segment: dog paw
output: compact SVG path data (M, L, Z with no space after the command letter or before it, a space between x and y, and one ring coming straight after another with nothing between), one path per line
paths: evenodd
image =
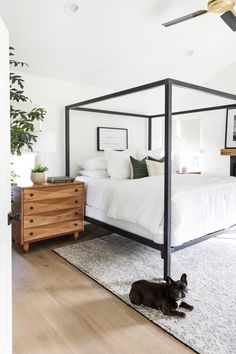
M181 313L180 311L178 316L182 318L186 318L186 313L182 312Z

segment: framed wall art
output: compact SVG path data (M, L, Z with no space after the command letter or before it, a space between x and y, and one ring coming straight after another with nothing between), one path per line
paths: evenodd
M106 149L111 149L113 150L120 151L124 150L128 148L128 129L122 128L101 127L97 127L97 150L99 151L103 151Z
M236 108L232 108L234 109L227 109L226 120L225 141L225 148L236 148Z

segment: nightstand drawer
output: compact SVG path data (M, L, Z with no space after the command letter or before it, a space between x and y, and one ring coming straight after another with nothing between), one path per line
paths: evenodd
M46 225L61 222L72 220L83 220L83 209L81 206L80 208L65 210L56 211L39 214L33 215L28 215L24 216L24 228L30 228L38 226Z
M62 198L47 200L40 200L33 202L28 202L24 203L24 215L32 215L41 213L54 211L68 209L76 208L82 206L83 206L83 198L80 196L76 197L66 198Z
M25 229L24 230L24 241L31 241L39 239L41 239L58 235L67 234L82 230L83 230L83 221L82 221L72 220L74 221L69 221L58 223L47 225Z
M60 198L66 197L70 197L81 196L83 189L83 185L74 183L74 186L70 184L71 185L65 186L53 186L49 188L37 188L25 189L24 192L24 200L25 202L42 200Z

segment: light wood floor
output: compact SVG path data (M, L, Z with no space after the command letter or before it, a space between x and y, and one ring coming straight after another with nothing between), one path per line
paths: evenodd
M51 251L52 248L59 247L74 242L72 236L68 236L32 244L28 254L24 254L21 247L14 245L13 256L13 354L20 354L145 354L172 354L176 353L183 354L193 352L132 309ZM80 241L99 235L105 232L88 225Z

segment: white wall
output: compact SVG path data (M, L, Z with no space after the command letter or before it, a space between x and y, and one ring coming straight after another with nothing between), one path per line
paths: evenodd
M219 111L215 111L207 112L201 114L202 118L202 140L201 144L202 152L201 156L202 166L202 170L203 174L212 175L216 175L229 176L230 172L230 158L227 156L220 156L220 149L224 148L225 142L225 132L226 112L224 109Z
M216 175L229 176L230 172L230 161L229 157L223 156L220 155L220 151L225 145L225 136L226 114L226 109L222 110L219 110L203 112L199 113L191 114L191 118L192 117L200 118L202 123L201 126L201 157L202 173L208 175ZM202 106L202 107L211 106L211 105L216 106L221 104L232 104L232 102L227 101L224 102L216 96L210 96L215 98L213 104L209 105L207 97L201 99L199 102ZM209 84L208 87L216 88L213 84ZM196 95L196 100L198 99L198 95ZM221 89L223 92L224 88Z
M203 169L204 173L210 174L223 175L229 176L230 170L230 157L220 155L220 149L224 148L225 144L225 132L226 114L226 110L219 111L215 111L204 113L205 117L202 121L202 146L203 152L202 157ZM221 72L213 77L205 84L209 87L228 92L236 94L236 81L235 83L236 67L234 63L226 68Z
M47 114L42 126L42 133L45 132L55 133L56 147L56 152L43 153L45 156L45 163L49 168L48 175L64 175L65 171L64 164L64 131L65 133L64 125L65 105L74 103L105 94L104 90L89 87L68 82L61 81L23 73L25 81L25 94L30 97L34 105L38 105L43 107L47 110ZM85 112L71 111L71 175L76 175L78 169L78 165L86 158L99 154L97 151L97 145L96 126L128 128L129 148L136 147L144 148L147 144L147 139L146 120L141 118L131 118L119 116L110 116L102 114L94 114ZM136 100L133 97L131 103ZM125 107L122 100L123 107Z
M85 159L97 155L103 154L103 152L97 152L97 127L107 127L128 128L128 148L138 148L142 149L147 148L147 123L145 118L139 118L110 115L89 113L87 112L71 111L70 119L71 129L70 128L71 136L71 176L77 175L79 168L79 164Z
M226 111L224 110L217 111L201 112L182 116L185 120L181 120L182 134L181 134L184 141L184 150L197 152L200 151L200 168L203 175L215 175L228 176L230 170L229 161L229 157L221 156L219 151L224 148L225 132ZM174 128L173 135L176 133Z
M188 116L181 116L185 118L182 122L182 137L184 138L186 147L184 150L194 151L196 152L200 150L200 161L201 171L203 175L212 175L229 176L230 170L230 162L229 157L223 156L220 155L220 150L224 148L225 140L225 132L226 110L221 110L215 111L193 113Z
M221 110L219 111L213 111L197 113L189 115L182 116L181 123L181 137L184 141L184 146L182 149L178 146L176 126L176 118L173 119L173 149L187 151L201 151L200 157L202 174L207 175L214 175L229 176L230 170L230 158L227 156L220 156L220 149L224 148L225 140L225 132L226 110ZM163 122L163 118L154 119L153 128L153 147L163 147L164 138L163 137L164 133Z
M201 133L201 121L199 118L195 119L184 119L180 120L179 125L180 123L180 137L184 140L183 144L185 145L187 150L194 151L199 151L200 147Z
M27 94L32 100L33 104L43 106L48 112L43 125L43 131L55 133L56 145L56 153L47 153L45 162L49 167L49 175L64 175L64 109L65 105L108 93L103 90L76 84L28 74L23 74L26 82L25 88ZM91 118L91 113L79 112L72 112L71 127L71 168L72 174L76 174L78 164L86 158L100 153L96 151L96 126L102 126L123 127L129 129L129 147L146 147L147 141L147 129L145 119L125 118L118 116L111 117L106 115L94 114ZM225 110L195 114L191 114L191 118L202 119L201 143L202 155L202 170L204 174L210 174L229 175L229 158L220 156L220 149L224 147L225 127ZM234 71L234 67L230 67L209 82L206 86L236 92L235 84L233 83L232 76ZM162 133L163 129L163 119L153 119L153 148L160 147L163 143ZM207 106L209 98L205 96L206 102L200 94L198 95L190 96L181 101L183 107L186 101L187 107L198 107ZM155 108L162 110L161 105L163 98L162 94L156 95L156 93L149 97L145 93L144 102L146 105L147 112L151 112L150 102L155 102ZM185 128L194 134L192 123L186 123L190 126ZM212 96L210 96L210 102L216 105L220 103L218 99L212 101ZM136 107L142 106L139 99Z
M45 158L45 163L49 168L48 175L64 175L65 171L64 162L64 131L65 131L64 127L65 105L66 105L90 98L95 96L99 96L106 93L103 91L98 89L63 81L23 73L22 75L25 80L25 94L32 100L33 106L40 106L46 109L47 113L43 123L42 124L42 133L47 132L54 133L55 138L56 152L44 152ZM83 159L83 153L85 150L80 151Z
M208 175L216 175L229 176L230 172L230 158L226 156L221 156L220 151L225 145L226 108L223 110L218 110L199 113L191 114L191 118L196 118L201 119L201 151L202 173ZM234 101L225 99L214 95L208 95L199 93L194 91L189 91L189 97L182 100L182 104L186 104L186 108L197 108L230 104L234 103ZM236 87L234 79L236 67L231 66L210 80L205 86L215 89L232 93L236 93Z

